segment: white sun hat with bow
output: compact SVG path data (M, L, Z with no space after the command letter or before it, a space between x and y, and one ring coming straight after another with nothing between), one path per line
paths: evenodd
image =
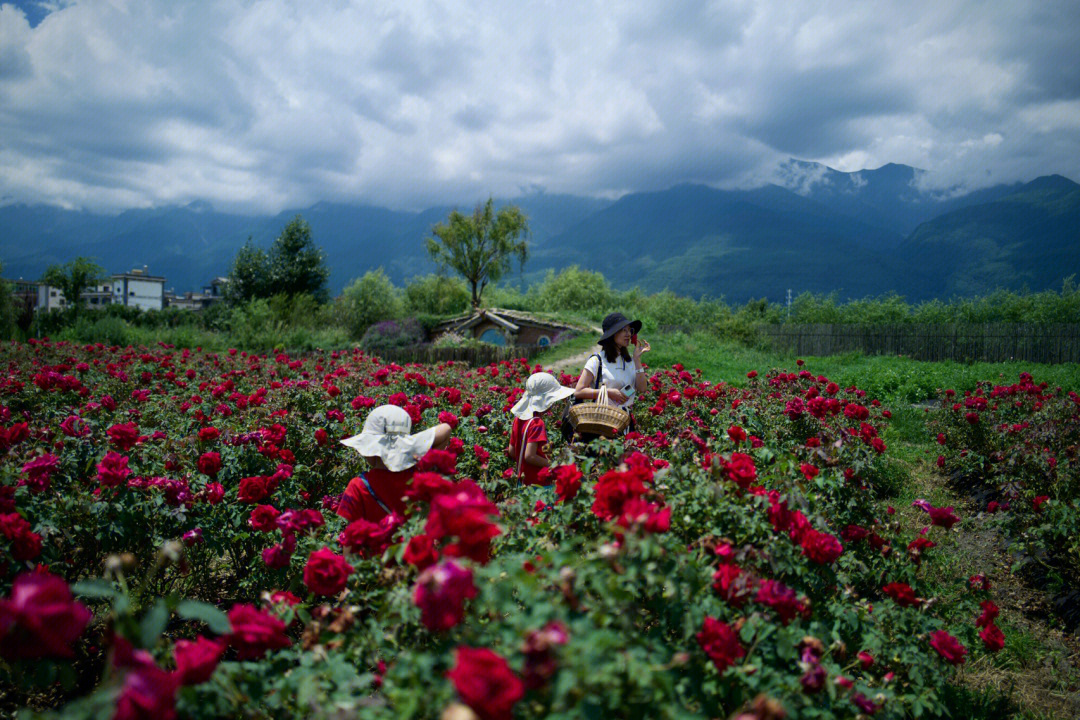
M379 457L390 472L400 472L413 466L433 445L435 434L435 427L430 428L415 434L411 434L412 420L408 413L402 408L395 405L384 405L375 409L367 416L361 433L339 441L343 444L354 449L363 457Z
M574 389L561 385L553 375L541 372L531 375L526 382L525 394L521 398L511 409L512 414L518 418L524 420L531 419L536 413L545 411L555 403L568 397L574 393Z

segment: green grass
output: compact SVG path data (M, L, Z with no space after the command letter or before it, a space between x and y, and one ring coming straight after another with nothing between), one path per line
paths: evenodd
M868 395L890 405L908 404L936 398L938 389L951 388L960 391L974 388L978 380L990 380L1003 383L1016 383L1020 372L1029 371L1037 382L1047 381L1051 387L1059 386L1066 390L1080 389L1080 364L1051 365L1015 362L1009 363L986 363L926 362L898 356L871 356L856 352L837 356L803 357L805 369L817 375L824 375L844 387L854 385L867 391ZM651 367L668 367L678 362L691 369L700 368L706 379L744 386L747 372L755 369L760 375L773 368L797 371L795 354L747 346L703 332L689 334L677 332L648 336L653 350L644 357Z

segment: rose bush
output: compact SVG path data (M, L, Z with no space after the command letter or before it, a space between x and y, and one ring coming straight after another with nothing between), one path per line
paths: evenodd
M651 406L639 407L637 433L574 450L555 447L550 488L517 486L507 475L508 410L535 368L520 360L473 368L450 362L428 367L386 364L358 350L302 356L37 342L4 346L0 401L0 642L39 632L26 618L25 574L49 572L58 632L73 655L5 659L0 680L20 698L36 698L28 679L69 680L55 711L64 717L124 717L152 711L164 717L438 717L445 708L467 706L476 716L725 717L741 710L845 718L860 712L892 717L946 715L954 663L992 650L1000 641L985 606L993 590L964 576L928 579L921 563L954 520L947 510L920 535L880 512L889 413L865 393L802 370L757 373L744 388L709 381L679 365L649 373ZM407 491L407 516L347 524L334 512L342 489L363 467L355 452L333 441L357 433L372 406L398 403L423 427L453 417L456 427L449 447L425 456Z
M1074 592L1080 580L1080 394L1036 382L1030 373L1022 372L1014 384L979 382L974 390L961 393L948 389L941 391L941 410L931 422L931 430L942 450L937 464L957 483L969 489L1008 536L1021 559L1016 567L1030 573L1043 585L1061 593L1059 605L1067 621L1074 625L1080 622L1080 595Z

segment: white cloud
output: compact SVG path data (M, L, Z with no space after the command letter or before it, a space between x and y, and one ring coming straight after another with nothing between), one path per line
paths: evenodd
M15 5L0 5L0 199L105 208L208 200L220 207L268 210L326 200L352 200L414 208L437 202L470 202L489 193L512 195L521 187L610 196L690 181L727 186L766 181L789 156L824 162L847 172L896 161L924 168L939 186L975 186L1051 173L1080 178L1080 59L1074 38L1080 15L1076 3L966 2L814 3L764 2L514 3L410 0L391 4L353 2L114 0L57 4L34 28Z

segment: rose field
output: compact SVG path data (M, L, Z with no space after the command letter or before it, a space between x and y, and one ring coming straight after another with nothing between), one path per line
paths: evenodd
M1080 577L1080 395L1024 373L964 388L941 388L938 408L923 413L818 373L814 361L720 378L675 363L649 369L650 390L635 407L638 433L575 450L552 442L551 487L522 487L512 479L506 449L511 407L535 368L522 359L475 368L456 363L401 367L354 349L299 354L118 347L32 340L0 347L0 716L110 718L644 718L1054 717L1077 709L1076 640ZM420 429L444 421L455 427L449 448L426 454L407 492L409 516L347 523L334 512L345 485L365 468L360 456L337 440L358 433L371 407L400 404ZM1035 630L1023 606L1041 603Z

